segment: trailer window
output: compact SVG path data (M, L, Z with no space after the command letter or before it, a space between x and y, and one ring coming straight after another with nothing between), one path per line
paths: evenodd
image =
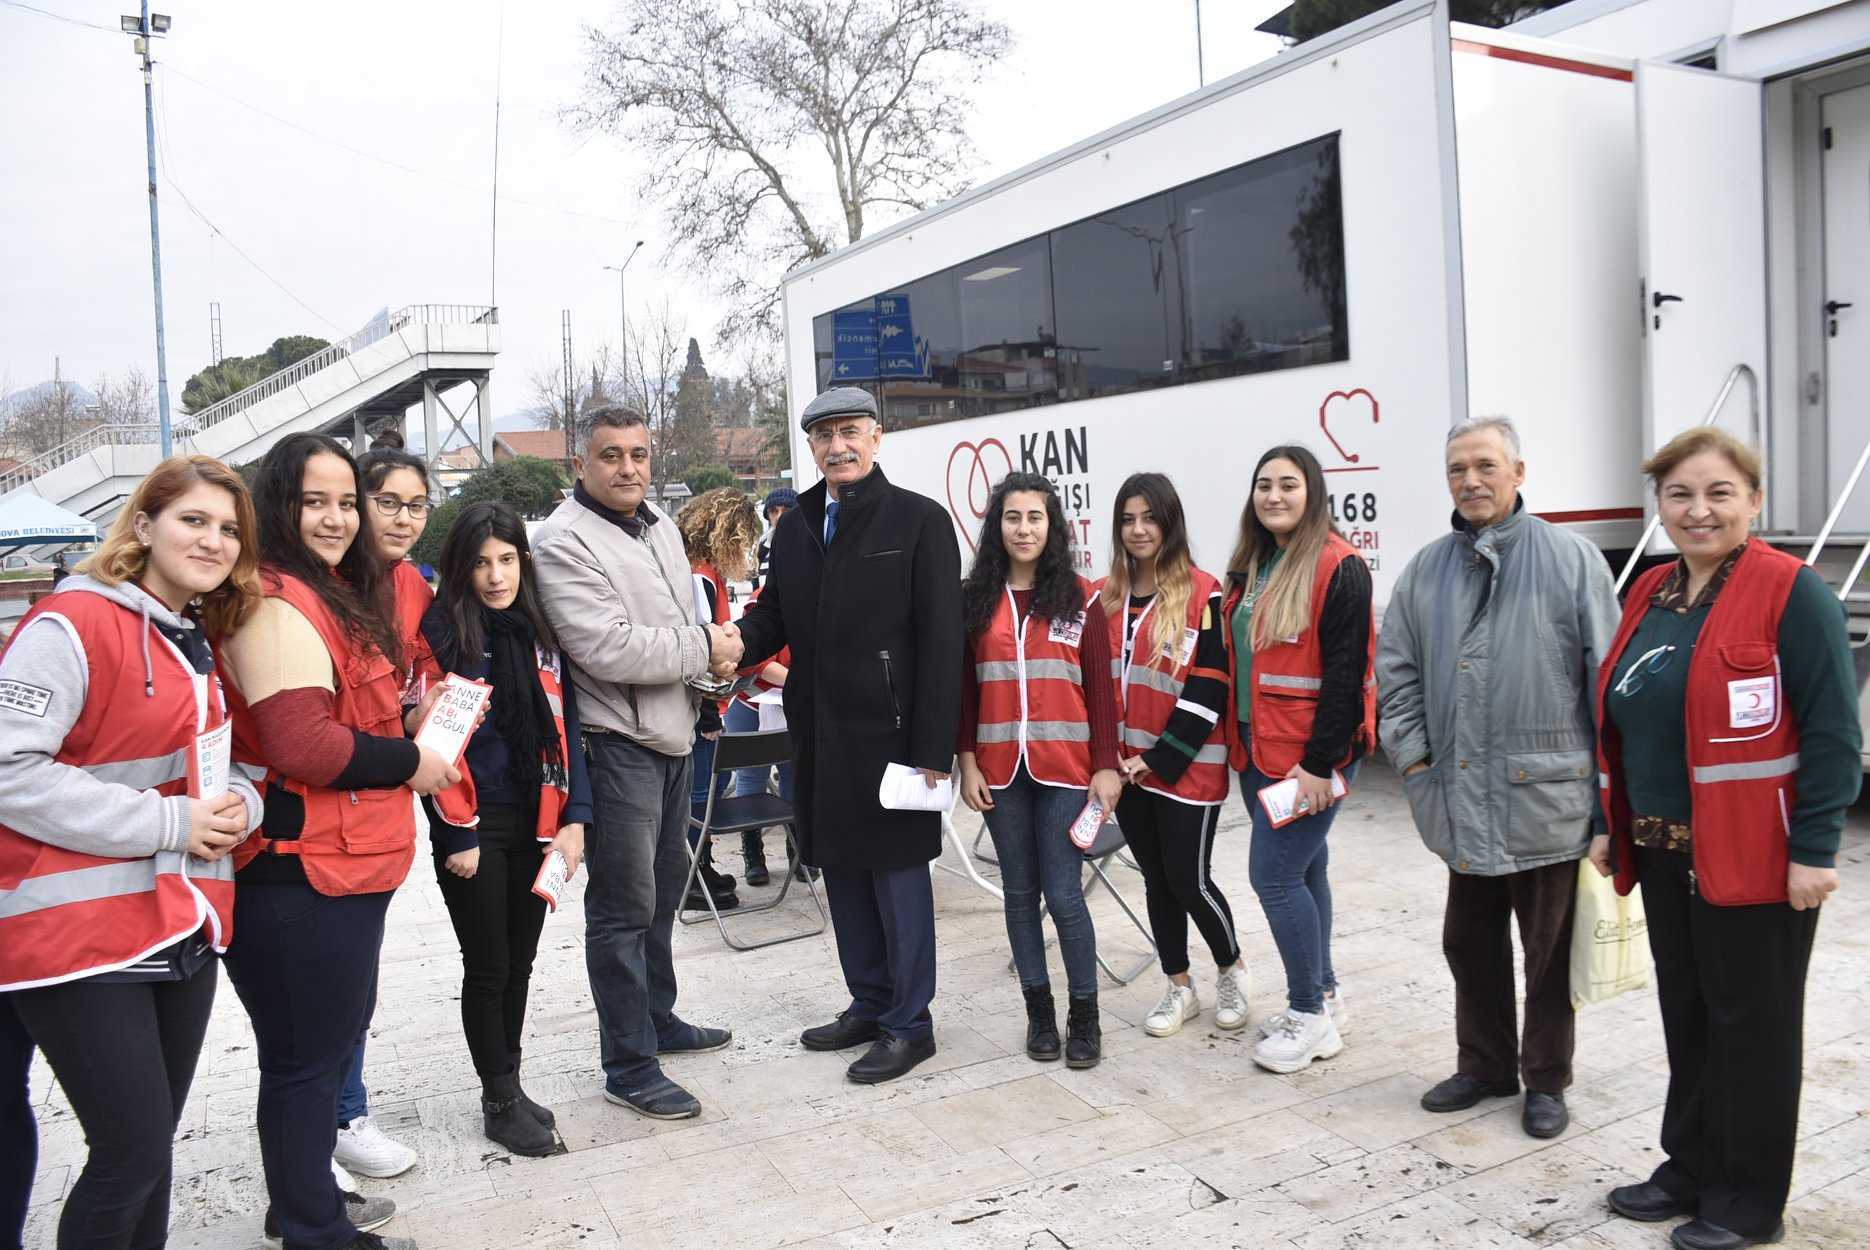
M1058 324L1057 349L1060 400L1076 400L1167 385L1176 382L1182 334L1179 268L1175 261L1170 196L1157 195L1052 232L1051 247Z
M1349 359L1337 139L1331 135L1184 186L1174 192L1177 249L1188 310L1186 380L1192 381Z

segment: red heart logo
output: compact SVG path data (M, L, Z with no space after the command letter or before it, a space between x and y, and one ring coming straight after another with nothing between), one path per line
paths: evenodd
M1357 464L1361 455L1347 451L1332 432L1329 423L1334 402L1341 404L1341 411L1335 414L1340 419L1356 417L1367 411L1369 421L1373 424L1380 423L1380 411L1378 402L1369 390L1360 387L1347 391L1334 391L1326 396L1319 409L1318 416L1321 429L1338 453L1347 463Z
M987 438L978 443L963 441L955 445L948 460L945 485L949 511L971 552L977 548L976 535L980 523L985 517L992 490L999 480L1012 472L1011 457L1005 446L997 438Z

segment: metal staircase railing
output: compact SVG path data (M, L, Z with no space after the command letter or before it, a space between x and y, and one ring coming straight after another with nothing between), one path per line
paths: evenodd
M359 331L197 412L181 414L175 422L176 435L185 439L296 385L325 368L410 324L498 325L497 306L450 304L421 304L408 306L375 318ZM158 425L150 423L99 425L0 474L0 496L45 473L103 446L148 444L158 442Z
M1750 437L1754 446L1759 447L1761 434L1761 414L1759 382L1754 370L1744 362L1735 365L1729 372L1712 405L1698 426L1704 427L1714 423L1722 411L1732 391L1743 376L1748 382L1750 405ZM1615 583L1615 591L1620 594L1632 575L1660 524L1660 515L1658 511L1647 523L1639 540Z
M1812 544L1805 562L1808 567L1815 566L1832 535L1841 516L1870 466L1870 440L1866 440L1851 472ZM1859 554L1838 587L1837 592L1840 602L1848 602L1851 593L1870 561L1870 536L1861 541ZM1853 642L1853 649L1870 645L1870 633L1864 639Z

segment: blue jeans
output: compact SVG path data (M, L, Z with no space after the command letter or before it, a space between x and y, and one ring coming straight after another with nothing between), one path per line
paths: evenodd
M1082 894L1083 858L1068 836L1069 825L1086 803L1087 790L1044 785L1032 779L1022 763L1008 787L993 792L994 807L984 814L1000 865L1007 931L1022 988L1047 988L1049 979L1039 904L1041 889L1052 916L1072 997L1088 997L1098 992L1094 926Z
M23 1231L38 1158L36 1125L28 1089L28 1078L35 1046L20 1021L9 998L0 995L0 1250L16 1250L23 1245Z
M673 1012L678 991L672 957L672 931L689 862L686 839L691 758L666 756L616 734L588 732L584 735L595 816L588 827L585 864L589 873L585 902L587 970L600 1025L600 1053L608 1087L622 1094L644 1089L662 1076L657 1057L659 1038L671 1036L680 1023Z
M756 733L759 728L759 711L738 700L731 702L725 715L725 725L728 733ZM768 768L744 768L734 771L734 787L732 792L735 797L763 794L768 791ZM789 803L793 795L793 764L789 761L778 765L778 796Z
M344 1083L340 1090L337 1108L337 1122L340 1127L348 1126L351 1122L368 1114L367 1091L362 1078L365 1049L369 1025L367 1017L346 1068Z
M1331 958L1332 902L1327 876L1328 858L1327 836L1338 810L1338 803L1318 814L1300 818L1278 829L1272 828L1256 794L1274 781L1250 766L1240 774L1241 794L1252 816L1249 868L1250 882L1261 904L1286 971L1289 1010L1316 1014L1324 1009L1324 996L1338 987ZM1355 778L1355 762L1341 770L1348 786Z
M920 864L898 869L824 868L823 878L840 963L852 1001L848 1010L855 1020L874 1021L891 1036L912 1041L933 1036L931 1005L936 989L935 935L931 875L927 866Z

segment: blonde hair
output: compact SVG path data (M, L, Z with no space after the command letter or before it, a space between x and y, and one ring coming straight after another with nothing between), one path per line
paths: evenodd
M1280 551L1276 538L1260 520L1254 507L1255 490L1262 469L1272 460L1285 459L1297 467L1306 487L1306 507L1265 587L1254 603L1252 618L1252 649L1257 652L1286 639L1296 637L1310 628L1317 565L1333 529L1322 470L1315 456L1303 446L1286 445L1273 447L1261 456L1250 479L1248 496L1241 515L1239 538L1229 566L1230 573L1243 578L1249 593L1263 570Z
M220 585L200 598L199 618L206 636L217 640L227 637L248 619L263 598L258 575L258 530L253 500L242 479L224 463L207 455L174 456L161 462L139 483L97 550L76 569L109 587L140 580L148 571L149 551L135 534L135 517L141 514L153 519L200 482L222 488L232 495L240 544L230 574Z
M1724 430L1713 426L1691 428L1675 436L1655 452L1642 466L1642 471L1649 479L1654 490L1659 494L1665 480L1685 461L1697 455L1708 452L1716 453L1729 460L1748 482L1753 492L1758 493L1762 485L1762 463L1759 455L1751 446Z
M744 580L752 570L755 550L761 531L759 514L751 498L735 487L719 487L694 498L678 513L677 524L691 562L711 564L728 581Z
M1131 559L1122 541L1124 506L1130 498L1142 497L1162 532L1162 543L1155 560L1156 595L1148 654L1152 656L1167 650L1173 655L1184 634L1189 599L1192 592L1192 564L1182 506L1171 480L1161 473L1145 472L1130 475L1120 488L1115 501L1110 571L1100 597L1105 612L1112 617L1126 610L1131 584Z

